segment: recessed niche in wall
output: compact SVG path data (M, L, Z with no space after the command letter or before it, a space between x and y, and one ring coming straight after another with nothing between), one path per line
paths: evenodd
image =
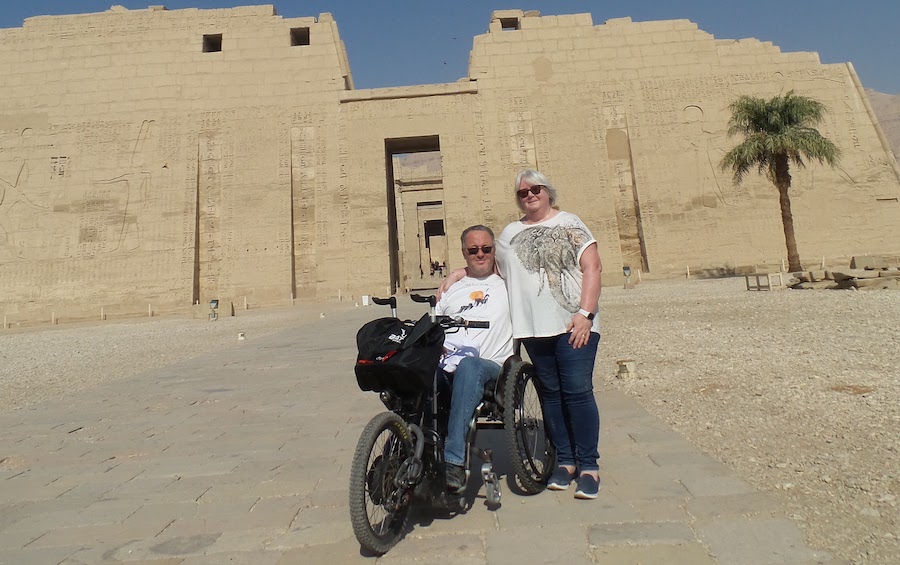
M218 52L222 51L222 44L223 34L205 34L203 37L203 52Z
M310 27L301 27L299 28L292 28L290 31L291 46L299 46L310 45Z

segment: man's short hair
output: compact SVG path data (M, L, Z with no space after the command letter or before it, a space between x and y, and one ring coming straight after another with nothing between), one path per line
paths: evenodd
M490 236L492 241L495 239L494 233L491 229L486 226L478 224L480 225L474 225L467 228L463 231L460 238L461 244L464 249L465 245L465 239L468 233L475 231L481 231L485 232Z

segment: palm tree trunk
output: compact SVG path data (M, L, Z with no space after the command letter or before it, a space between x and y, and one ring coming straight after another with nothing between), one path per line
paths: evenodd
M798 272L803 270L800 260L794 230L789 191L791 184L791 179L788 160L786 155L778 155L775 159L775 183L779 193L779 198L783 227L788 258L788 272Z

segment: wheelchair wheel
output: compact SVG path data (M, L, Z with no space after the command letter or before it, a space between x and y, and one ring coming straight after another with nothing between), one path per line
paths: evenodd
M361 546L374 554L382 555L395 545L403 535L409 514L411 493L408 489L396 486L394 479L403 464L413 453L413 445L405 422L393 412L384 412L374 417L365 428L359 440L353 460L350 474L349 503L351 520L354 532Z
M507 445L512 466L522 490L527 494L536 494L545 489L547 480L552 473L555 459L555 449L547 436L543 418L541 400L536 386L535 377L532 366L519 360L512 361L504 386L504 398L503 421Z

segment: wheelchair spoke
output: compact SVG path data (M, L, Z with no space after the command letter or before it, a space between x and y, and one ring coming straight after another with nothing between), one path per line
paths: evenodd
M391 526L395 518L395 513L392 508L395 502L396 490L394 482L400 464L405 456L401 452L402 445L389 430L385 430L378 438L372 448L367 466L369 470L365 497L367 513L372 531L379 535L383 535Z

